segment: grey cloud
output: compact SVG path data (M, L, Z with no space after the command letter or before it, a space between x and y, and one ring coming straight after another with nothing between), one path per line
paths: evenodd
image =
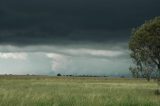
M126 60L115 59L113 60L101 58L95 58L77 57L68 57L64 56L60 57L56 56L54 57L53 58L53 65L52 69L53 69L55 73L70 74L76 74L81 75L85 74L92 75L122 75L127 74L129 73L128 68L128 66L130 62L128 59ZM55 58L58 57L57 59ZM114 64L114 68L113 66Z
M93 43L91 44L98 43L110 43L115 42L113 43L126 42L129 38L130 32L126 30L108 31L100 30L102 31L74 31L69 34L66 36L60 36L48 35L47 33L41 32L43 33L31 31L25 31L15 30L13 31L0 31L0 43L4 45L10 44L18 46L35 45L66 45L75 44L80 43L78 44L89 43Z
M88 56L95 57L93 56L104 57L112 57L112 55L116 55L117 56L121 55L128 54L127 49L127 43L117 43L117 44L113 42L114 43L90 43L82 44L68 45L62 45L56 46L42 45L37 45L31 46L19 47L11 45L4 45L0 46L0 51L3 52L39 52L56 53L64 55L75 56Z
M19 65L27 68L21 72L24 73L50 73L51 67L51 63L54 67L54 59L48 58L43 54L50 53L55 53L69 59L71 61L66 62L65 59L59 60L60 63L64 61L65 65L61 64L64 68L54 71L73 74L73 73L86 74L84 73L102 74L119 73L127 73L130 62L129 59L128 47L127 45L130 34L132 28L142 24L144 21L160 15L160 5L160 0L0 0L0 52L5 53L10 53L25 52L30 55L28 61L22 61L8 60L0 59L1 64L0 65L1 69L10 70L11 73L21 73L20 71L23 67L17 67L13 63L19 64ZM9 65L13 68L7 69L6 65ZM118 53L123 53L112 57L112 55ZM109 56L107 51L112 51ZM43 70L47 70L46 72ZM33 68L32 63L34 66Z
M23 74L21 75L28 74L34 74L38 75L42 74L42 75L46 74L53 73L53 71L51 67L51 60L47 58L46 57L44 54L40 53L25 53L25 58L22 58L23 55L24 57L24 52L23 54L21 53L14 53L10 52L10 54L6 54L4 53L2 58L2 54L0 54L1 55L0 60L0 67L2 70L1 69L0 74ZM5 54L5 59L4 57ZM7 59L6 57L7 55Z
M125 60L115 59L95 58L87 57L69 56L60 54L56 54L50 55L47 53L26 53L25 59L19 58L13 58L13 56L24 56L21 52L17 55L17 53L11 53L7 55L9 56L6 58L2 58L2 56L1 55L0 62L0 68L2 69L0 72L0 74L35 74L56 75L57 73L66 74L76 74L81 75L85 74L92 75L119 75L128 74L128 65L130 61L127 59ZM114 63L114 68L113 66Z
M1 0L0 5L0 44L28 45L41 44L67 44L71 42L75 42L80 41L78 42L88 41L95 42L116 41L119 39L121 41L125 41L129 38L130 34L129 33L131 28L135 27L140 24L144 22L144 20L152 18L159 15L160 5L159 7L160 1L158 0L123 0L119 1L111 0L26 0ZM119 36L116 32L120 33Z

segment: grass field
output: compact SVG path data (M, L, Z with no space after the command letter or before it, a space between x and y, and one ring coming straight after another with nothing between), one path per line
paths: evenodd
M118 79L107 78L103 78L95 77L89 78L83 77L85 78L75 77L52 77L38 76L40 77L34 76L0 76L0 106L160 106L160 96L155 95L154 92L157 87L157 84L153 82L155 81L148 82L142 79L137 80L133 79L124 79L116 78Z

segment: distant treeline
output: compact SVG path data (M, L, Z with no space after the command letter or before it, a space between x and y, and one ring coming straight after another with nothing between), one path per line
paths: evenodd
M61 76L70 77L112 77L114 76L101 75L71 75L73 74L67 75L63 75L59 73L58 72L57 76ZM117 77L125 78L127 76L125 76L121 75L123 76L119 76Z
M6 77L10 78L8 77L17 78L35 78L33 77L38 78L44 78L49 77L47 78L51 77L55 77L56 76L54 75L39 75L29 74L23 75L9 74L0 74L0 78L8 78ZM110 77L125 78L129 78L126 76L122 76L124 75L118 76L114 76L110 75L106 76L108 75L84 75L86 74L82 75L77 75L71 74L63 75L59 73L56 75L58 77Z

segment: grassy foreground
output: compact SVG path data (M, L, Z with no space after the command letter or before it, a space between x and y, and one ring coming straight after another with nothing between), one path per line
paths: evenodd
M26 76L14 76L8 77L0 76L0 106L160 106L160 96L156 96L153 91L157 88L157 84L153 82L148 82L144 80L124 79L97 78L91 78L69 77L40 77L32 76L34 77Z

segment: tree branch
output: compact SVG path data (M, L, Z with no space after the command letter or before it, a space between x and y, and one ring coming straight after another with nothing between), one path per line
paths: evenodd
M160 64L152 57L151 56L151 60L157 65Z

